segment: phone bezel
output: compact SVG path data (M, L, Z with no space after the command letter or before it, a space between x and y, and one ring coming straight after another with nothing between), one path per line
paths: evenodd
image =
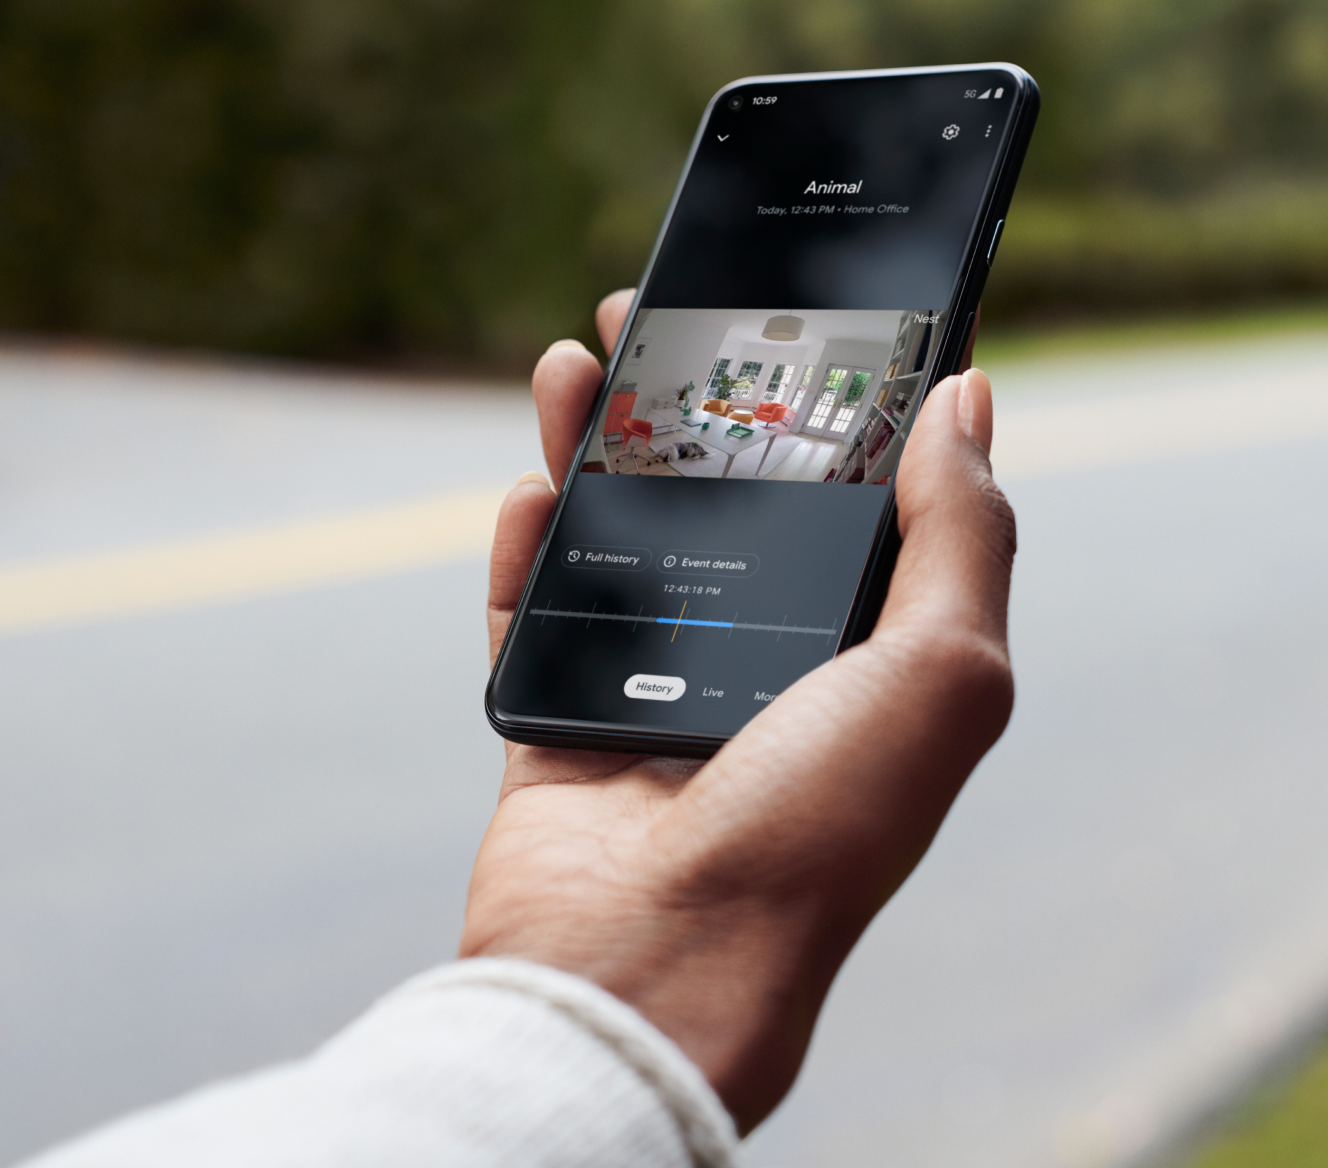
M585 458L597 420L621 362L628 335L715 107L733 90L756 84L789 84L1002 70L1010 75L1014 89L1012 109L964 251L934 364L920 391L919 407L934 385L957 370L966 349L989 268L990 246L998 223L1005 219L1041 104L1035 80L1023 69L1006 61L946 66L747 76L728 83L715 94L705 108L653 246L577 446L485 690L485 713L492 727L506 739L524 744L709 758L729 740L727 736L648 727L516 714L499 709L494 696L518 621L530 603L531 590L546 557L567 499L568 488ZM835 655L866 639L881 611L900 546L892 484L869 555L865 561Z

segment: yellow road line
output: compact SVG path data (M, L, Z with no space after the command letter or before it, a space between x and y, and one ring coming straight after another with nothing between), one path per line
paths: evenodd
M0 567L0 634L47 629L160 610L185 607L294 590L324 584L395 573L440 562L482 557L488 551L504 490L450 495L387 508L104 553Z
M73 625L160 610L202 605L405 571L430 564L486 555L504 490L442 496L393 507L91 555L0 566L0 635ZM1005 482L1209 452L1232 451L1328 434L1328 370L1313 367L1296 377L1255 387L1233 381L1166 393L1125 392L1110 398L1059 398L1006 412L998 408L993 460L998 481Z

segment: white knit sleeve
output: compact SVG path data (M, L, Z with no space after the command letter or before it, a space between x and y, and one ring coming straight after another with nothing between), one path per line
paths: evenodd
M210 1087L126 1119L30 1161L26 1168L435 1168L692 1168L727 1168L735 1163L736 1136L730 1118L698 1070L674 1044L625 1004L580 978L522 961L477 959L440 967L400 987L308 1058Z

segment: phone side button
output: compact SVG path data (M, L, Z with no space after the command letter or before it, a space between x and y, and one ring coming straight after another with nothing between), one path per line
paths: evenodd
M963 347L960 355L966 357L970 356L970 347L974 342L974 331L976 323L976 311L970 313L965 324L963 336Z
M1002 235L1005 220L1001 218L996 225L993 232L986 259L989 269L992 265L995 254Z
M641 674L636 674L628 678L624 685L624 692L627 697L639 700L666 701L674 701L681 697L686 689L686 681L679 677Z

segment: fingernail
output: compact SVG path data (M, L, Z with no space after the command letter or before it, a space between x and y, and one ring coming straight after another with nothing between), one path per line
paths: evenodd
M585 350L585 346L580 341L570 338L565 338L554 342L546 352L550 352L563 347L574 347Z
M551 490L551 484L545 475L539 472L526 472L520 476L517 481L516 486L534 482L540 483Z
M988 434L980 432L977 423L977 406L973 389L976 370L969 370L962 375L960 382L957 407L959 425L967 437L979 445L985 453L990 454Z

